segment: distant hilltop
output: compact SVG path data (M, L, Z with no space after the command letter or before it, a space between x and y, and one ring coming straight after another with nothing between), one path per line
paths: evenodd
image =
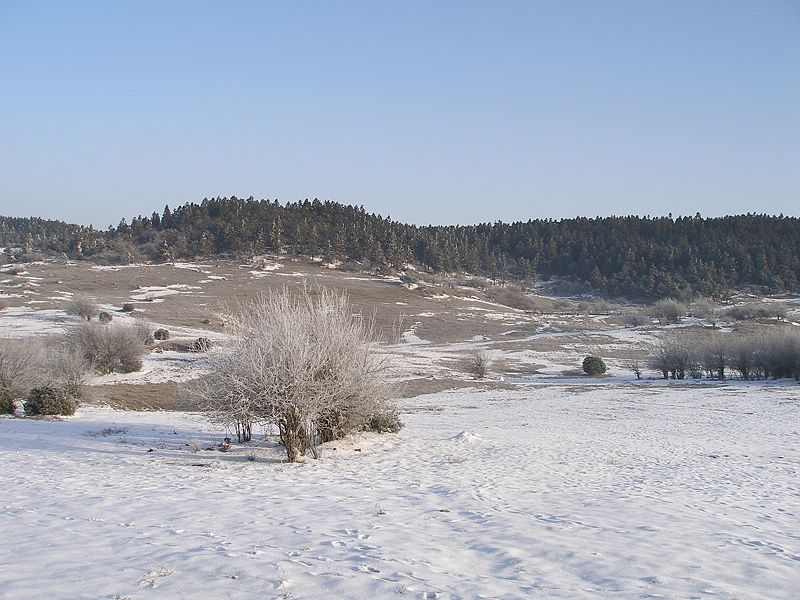
M432 272L462 272L490 277L501 282L517 280L525 284L558 276L608 296L638 300L699 295L719 297L731 290L752 287L766 293L795 293L800 291L800 220L794 217L750 214L715 218L691 217L605 217L449 226L414 226L365 212L364 208L316 200L282 204L276 201L232 198L210 198L128 221L123 218L117 226L104 230L38 218L0 217L0 262L30 261L52 255L109 264L152 261L159 262L210 256L237 256L270 253L322 258L361 270L401 272L409 262Z

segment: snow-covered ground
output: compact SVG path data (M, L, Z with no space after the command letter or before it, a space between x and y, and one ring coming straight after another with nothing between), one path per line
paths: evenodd
M209 449L225 435L196 415L164 412L138 413L86 408L64 421L0 418L0 565L0 597L7 599L58 598L674 598L797 599L800 579L800 395L795 384L640 383L529 385L510 391L457 391L404 400L405 428L397 435L368 435L325 446L322 460L287 465L272 442L256 442L255 461L248 460L248 448L236 445L228 454ZM203 450L193 454L190 440L200 440Z

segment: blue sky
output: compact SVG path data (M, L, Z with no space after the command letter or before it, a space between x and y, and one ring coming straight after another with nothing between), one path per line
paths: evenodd
M318 2L52 2L0 0L0 214L57 218L104 227L134 215L218 195L293 200L315 197L365 206L366 210L413 223L468 223L619 214L735 214L749 212L800 214L800 5L797 1L589 2L418 2L414 1Z

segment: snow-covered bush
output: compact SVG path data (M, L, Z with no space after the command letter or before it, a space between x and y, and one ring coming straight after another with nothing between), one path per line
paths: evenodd
M469 355L467 366L468 372L476 379L484 379L488 372L491 362L487 353L481 349L476 349Z
M65 310L68 314L80 317L88 321L99 314L99 308L94 302L86 298L80 297L74 297L68 301L65 307Z
M44 387L35 388L30 391L24 406L26 415L32 416L37 415L73 415L77 407L77 402L67 394L65 390L50 386L42 386Z
M87 362L91 364L98 373L105 374L120 370L124 372L133 372L141 369L143 356L147 350L141 335L136 326L124 325L103 325L92 323L85 323L72 329L68 335L68 341L71 347Z
M583 371L587 374L592 376L606 373L606 366L603 360L598 356L591 355L584 358L582 365Z
M170 332L166 329L162 328L158 328L153 334L154 339L158 341L164 341L168 340L170 336Z
M193 405L209 412L213 419L237 430L241 441L248 439L253 424L268 424L276 426L290 462L296 461L323 441L342 438L350 433L368 428L373 418L387 411L388 387L384 379L385 362L374 350L374 321L354 314L346 295L325 289L293 293L285 289L273 291L241 306L227 317L234 337L224 350L210 357L210 373L191 389Z

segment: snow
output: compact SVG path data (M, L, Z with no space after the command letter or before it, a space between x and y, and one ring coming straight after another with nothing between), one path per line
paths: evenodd
M132 292L136 292L129 297L133 300L149 301L183 293L187 293L193 290L199 290L203 287L184 284L171 284L167 286L148 286L140 287Z
M65 332L68 325L75 322L74 318L67 315L63 310L36 310L23 306L18 307L8 307L0 312L0 337L12 337L17 338L32 335L40 335L61 334Z
M550 598L795 598L800 559L798 470L800 406L795 384L674 385L641 383L606 385L530 385L510 391L461 391L418 397L403 402L405 428L397 435L366 435L323 446L323 459L285 465L274 442L254 442L255 461L246 460L247 448L235 444L228 454L210 449L226 434L192 413L136 412L84 408L65 421L0 418L0 459L3 465L0 499L1 562L0 587L4 599L153 598ZM192 439L203 449L193 454Z

